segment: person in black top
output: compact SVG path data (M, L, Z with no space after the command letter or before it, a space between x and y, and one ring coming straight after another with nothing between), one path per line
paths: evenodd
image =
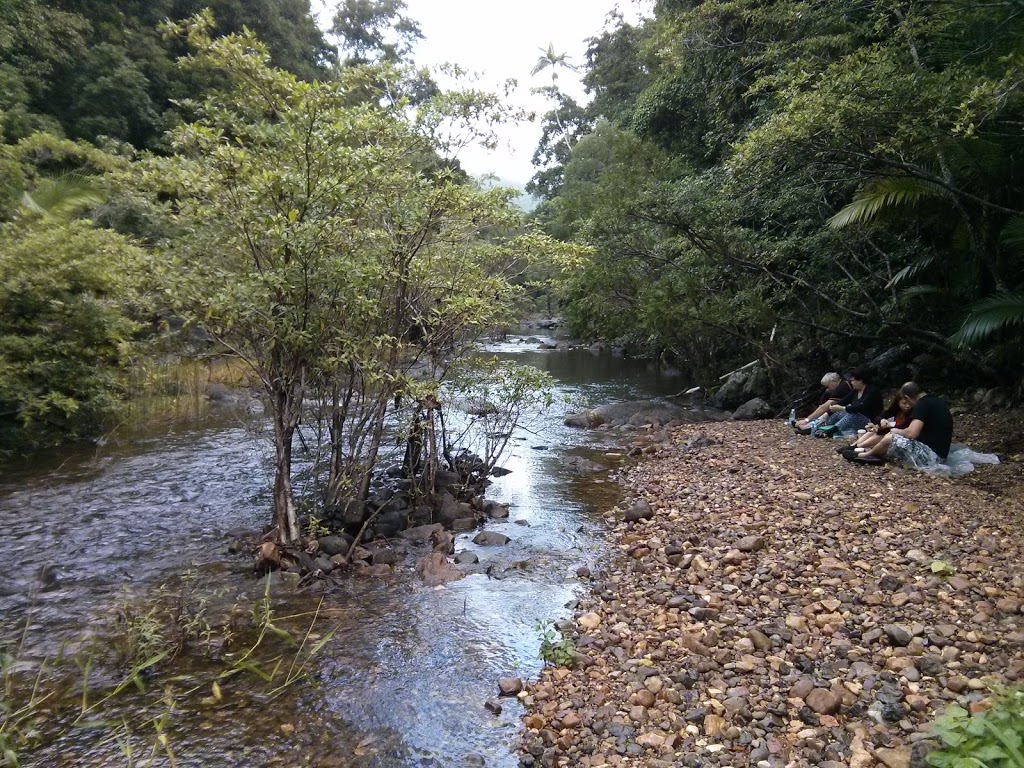
M900 393L911 403L910 422L906 427L893 429L872 449L858 458L863 461L876 462L888 458L915 468L923 468L936 465L947 458L952 440L953 422L949 407L942 399L928 393L916 382L908 382L901 387Z
M833 427L831 432L835 434L854 434L859 429L865 428L868 424L877 421L884 407L881 391L871 383L872 379L870 371L863 368L853 370L851 381L852 391L845 397L829 405L830 414L827 423Z
M806 431L810 428L810 422L828 414L830 405L837 403L852 394L852 388L846 380L836 372L829 372L822 377L821 384L825 388L818 407L810 414L802 419L798 420L794 426L799 430Z

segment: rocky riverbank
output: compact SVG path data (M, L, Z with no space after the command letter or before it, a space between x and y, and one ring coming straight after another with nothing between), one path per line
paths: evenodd
M597 571L566 632L581 654L574 669L548 667L522 696L526 709L522 761L523 765L774 766L920 766L928 749L929 723L950 703L984 709L992 685L1024 679L1024 515L1019 453L961 480L941 479L893 467L854 466L835 455L832 442L798 437L777 422L686 425L671 431L669 444L622 474L630 503L606 513L613 553L603 570ZM983 482L991 469L1000 482Z

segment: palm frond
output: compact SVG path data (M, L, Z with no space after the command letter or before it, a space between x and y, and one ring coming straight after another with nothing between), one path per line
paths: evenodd
M940 287L933 285L916 285L907 288L901 292L900 296L905 299L921 296L933 296L944 292Z
M928 255L920 258L916 261L897 272L888 282L885 286L886 289L890 289L909 279L928 267L934 262L934 255Z
M871 181L856 194L853 201L845 206L836 214L828 220L828 225L834 229L840 229L849 225L866 222L872 219L885 209L904 204L913 204L923 198L947 196L947 192L940 185L912 177L882 177Z
M101 204L105 199L103 192L97 185L94 178L75 173L66 173L55 177L43 179L31 192L27 191L22 194L21 204L30 214L66 219L72 218L83 210Z
M1009 219L1000 232L1000 242L1002 246L1012 250L1024 252L1024 216L1020 215L1016 215Z
M970 346L988 338L1005 328L1024 325L1024 294L1003 293L992 296L975 304L961 327L951 339L952 343L959 347Z

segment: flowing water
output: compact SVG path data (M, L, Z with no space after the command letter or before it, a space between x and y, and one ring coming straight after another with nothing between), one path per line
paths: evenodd
M456 550L471 549L480 556L480 570L441 589L426 588L406 566L388 580L350 579L324 596L315 632L337 632L313 661L313 685L299 684L270 700L239 676L224 682L222 701L199 701L211 691L180 693L173 707L160 703L160 689L119 697L92 727L70 729L23 757L26 765L128 765L114 734L114 722L137 725L143 713L171 711L166 732L178 766L342 765L363 766L461 766L483 757L488 766L514 766L520 708L515 699L503 699L504 711L496 717L484 708L502 674L532 677L539 669L537 620L563 618L579 586L574 572L580 565L592 565L600 551L599 512L617 500L615 486L601 475L582 477L564 463L565 456L583 451L597 456L614 448L608 433L588 433L563 426L559 407L515 435L502 465L512 471L488 488L488 497L510 504L509 521L487 523L513 540L505 547L477 547L469 534L458 535ZM5 574L0 583L0 642L19 643L23 665L68 653L86 634L103 637L126 593L143 594L189 570L206 584L217 583L221 602L251 605L263 590L245 557L226 555L225 530L260 527L268 519L268 449L241 421L225 414L197 428L169 431L54 458L50 465L8 469L0 480L0 523L5 533L0 545ZM679 380L661 378L646 364L582 350L542 351L522 338L489 345L486 351L547 371L557 382L556 394L601 403L667 394L680 390ZM321 598L278 588L273 608L278 615L314 610ZM182 692L210 672L198 668L174 681Z

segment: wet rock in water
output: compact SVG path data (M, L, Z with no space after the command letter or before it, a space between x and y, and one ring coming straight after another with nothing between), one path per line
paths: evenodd
M454 520L451 524L452 531L457 532L467 532L473 530L477 527L477 519L473 517L468 517L466 518L461 518Z
M494 466L490 472L491 476L496 477L502 477L508 475L513 471L506 468L498 466Z
M449 486L456 486L461 484L463 480L461 476L458 473L446 470L438 470L435 475L435 487L440 489L441 488Z
M509 507L506 505L493 500L486 500L483 505L483 512L488 516L495 519L506 519L509 515Z
M398 563L401 558L399 554L393 550L388 548L377 549L372 550L371 563L374 565L394 565Z
M563 422L567 426L586 429L594 428L601 425L602 421L591 411L580 413L567 415Z
M485 758L481 755L474 753L465 756L463 760L463 765L467 768L481 768L486 765Z
M432 546L434 552L440 552L446 555L454 553L454 537L451 532L443 528L439 528L430 534L429 542Z
M650 519L654 517L654 511L650 504L645 500L639 500L627 509L623 517L626 522L635 522Z
M473 552L466 550L464 550L455 555L454 562L461 565L468 564L475 564L479 563L479 557Z
M423 544L431 542L431 538L435 532L443 530L443 526L438 522L433 524L421 525L402 531L399 535L401 538L414 543Z
M441 496L440 506L438 510L437 519L447 527L451 527L455 520L469 518L475 518L475 512L470 504L458 501L450 493L444 492Z
M482 531L474 537L473 542L482 546L502 546L508 544L511 540L508 536L494 531Z
M500 677L498 680L498 688L501 696L515 696L523 691L523 684L521 678L509 676L507 677Z
M563 457L562 463L581 474L585 474L601 472L605 469L602 465L592 460L579 456Z
M335 567L334 562L328 557L324 555L321 555L315 558L314 563L316 568L326 574L331 572Z
M392 566L385 564L372 564L356 570L356 575L364 577L375 578L385 578L391 576L394 572Z
M440 586L456 580L462 579L465 575L464 573L447 560L445 553L435 551L424 557L416 566L416 574L429 586Z
M484 703L485 709L496 715L500 715L503 710L503 707L499 699L490 699Z

